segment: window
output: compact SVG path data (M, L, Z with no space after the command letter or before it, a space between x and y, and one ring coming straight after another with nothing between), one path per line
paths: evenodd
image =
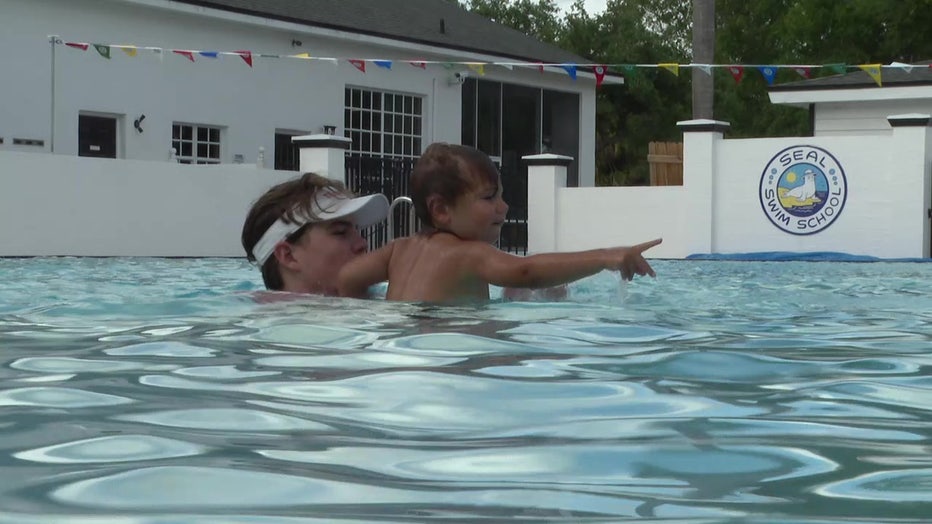
M174 123L172 127L172 146L175 151L178 162L188 164L220 164L220 128L196 124L186 124Z
M345 136L351 140L350 154L399 158L418 158L421 153L423 116L422 112L423 100L418 96L393 93L357 88L345 88L344 117Z

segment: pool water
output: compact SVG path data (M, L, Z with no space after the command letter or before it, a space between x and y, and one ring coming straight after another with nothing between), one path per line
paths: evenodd
M655 261L658 277L625 284L606 272L572 285L567 301L559 303L503 303L458 307L315 298L257 304L258 271L238 259L0 259L0 523L361 522L806 522L821 523L930 522L932 514L932 264L690 261Z

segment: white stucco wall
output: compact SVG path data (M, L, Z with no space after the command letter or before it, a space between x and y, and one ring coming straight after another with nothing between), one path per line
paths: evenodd
M902 99L867 101L831 102L821 103L816 106L814 136L854 136L866 133L891 134L892 130L886 119L890 115L909 113L919 113L932 114L932 97L925 99ZM929 94L932 95L932 87Z
M0 152L0 252L0 256L70 255L75 256L246 256L239 242L243 221L252 202L273 185L296 176L294 172L259 169L254 165L189 166L166 162L101 159L17 152Z
M551 208L554 214L551 220L529 221L529 252L570 251L618 245L630 245L662 236L665 242L646 253L652 258L682 258L692 254L770 252L819 252L830 251L887 258L929 258L932 227L927 213L932 204L932 127L894 127L886 134L866 133L858 136L798 137L729 140L714 132L689 132L684 136L684 186L676 187L592 188L560 188L548 199L546 189L558 179L539 167L529 175L529 216L546 216ZM829 153L837 163L828 158L806 160L823 164L827 178L831 169L844 171L847 197L842 205L831 206L834 219L824 230L818 221L823 212L800 218L793 216L788 222L795 227L801 219L811 226L792 229L797 235L778 228L768 217L761 196L761 179L775 167L778 174L801 162L770 163L784 154L799 152L800 158L813 150L813 146ZM827 201L839 190L830 185ZM552 233L540 229L553 227Z
M459 143L461 130L461 85L448 82L451 72L435 64L422 70L400 60L416 58L428 60L495 60L491 57L443 52L436 48L323 30L229 13L207 16L205 9L161 0L3 0L0 4L0 63L5 71L0 102L0 151L50 151L54 137L55 154L75 155L78 149L77 125L79 113L118 117L118 158L161 161L169 156L172 122L179 122L222 126L222 162L232 162L236 154L253 163L260 147L264 147L270 164L276 130L304 133L318 133L323 125L336 125L342 134L344 87L355 86L422 96L425 100L423 145L435 140ZM574 82L559 72L539 73L536 68L509 70L489 65L486 78L581 94L579 167L584 180L594 180L594 85L591 79ZM227 56L217 60L197 57L196 64L169 52L173 49L232 51L245 48L255 53L287 55L307 52L314 56L398 59L390 71L369 64L365 75L346 62L335 65L325 62L254 57L254 68L247 67L239 57ZM110 61L102 58L91 48L85 52L57 45L53 76L47 35L58 34L65 41L144 45L166 48L161 58L142 49L133 59L114 47ZM44 148L12 145L13 137L45 140ZM131 122L145 113L144 133L135 132ZM51 134L52 78L55 83L55 126ZM301 40L301 47L292 46L292 40Z

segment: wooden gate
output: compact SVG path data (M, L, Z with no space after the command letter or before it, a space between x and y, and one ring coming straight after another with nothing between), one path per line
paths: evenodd
M648 158L650 169L650 186L683 185L683 142L650 142Z

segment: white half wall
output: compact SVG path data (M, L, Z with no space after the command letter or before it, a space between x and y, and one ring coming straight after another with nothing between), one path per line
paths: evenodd
M239 242L243 221L252 202L271 186L297 176L296 172L259 169L253 164L200 166L162 162L98 159L36 153L0 152L0 244L0 256L127 256L240 257L246 255Z
M689 131L684 138L684 185L655 187L567 188L560 184L553 198L532 198L537 188L552 185L558 178L538 166L529 170L529 217L547 216L552 209L552 220L529 222L529 252L570 251L639 243L660 237L665 241L645 254L651 258L683 258L693 254L771 252L838 252L887 258L930 258L932 190L932 144L928 114L912 114L890 117L892 128L888 134L867 133L855 136L795 137L723 140L721 131ZM817 172L818 192L797 201L790 192L781 200L778 193L796 190L802 194L806 171ZM696 120L689 125L711 125ZM553 227L552 234L541 228Z

